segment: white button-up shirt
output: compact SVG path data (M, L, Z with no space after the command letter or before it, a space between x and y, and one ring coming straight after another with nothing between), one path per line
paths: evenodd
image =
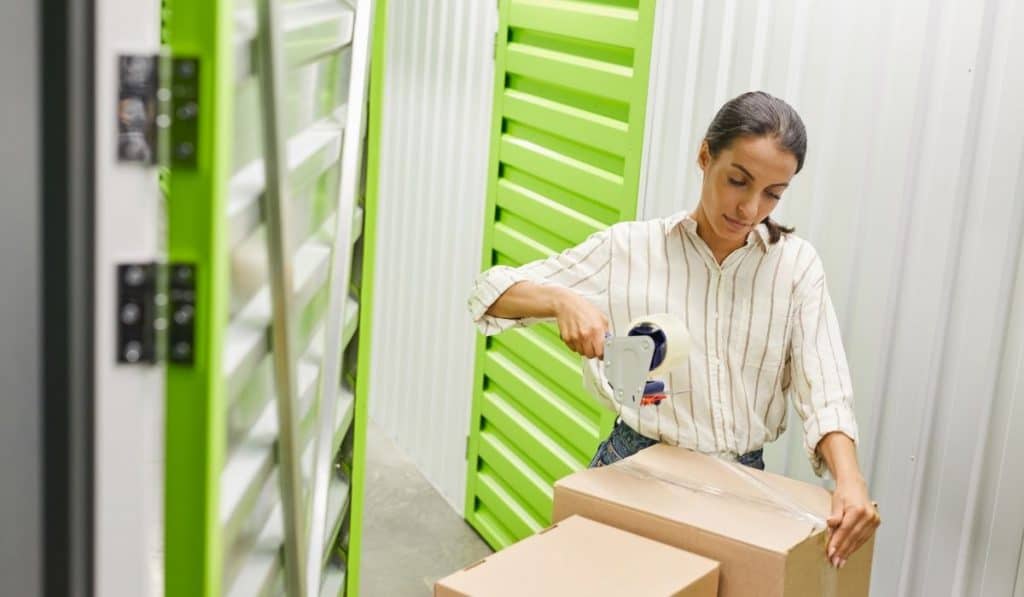
M802 419L807 452L816 473L821 475L825 469L814 448L826 433L839 431L858 441L850 375L835 313L828 292L821 260L810 243L790 233L773 245L763 223L751 231L746 243L719 264L697 232L697 223L685 211L668 218L615 224L562 253L515 268L496 266L479 275L469 300L470 311L484 335L493 335L511 327L533 324L540 319L502 319L484 313L504 291L520 280L572 289L607 314L613 335L625 335L631 321L648 314L669 313L684 319L691 338L690 358L665 376L667 399L657 406L627 406L615 400L594 359L585 360L583 368L586 388L621 416L628 425L645 436L698 451L734 457L759 448L778 437L787 427L787 395Z

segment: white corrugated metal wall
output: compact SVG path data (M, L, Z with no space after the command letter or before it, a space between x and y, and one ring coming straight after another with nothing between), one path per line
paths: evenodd
M781 203L776 217L816 244L825 262L852 369L863 438L860 455L885 520L877 539L873 595L1012 595L1018 577L1024 528L1024 474L1014 457L1024 450L1024 261L1020 232L1024 226L1024 71L1024 5L1017 0L824 3L800 0L746 2L689 0L659 3L654 49L642 213L651 218L689 207L698 199L700 176L694 161L699 140L718 106L744 90L762 89L787 99L800 111L810 131L807 165ZM769 467L800 478L812 477L803 455L800 424L792 423L786 436L768 450Z
M370 409L372 419L392 437L457 511L462 512L465 489L465 439L468 432L475 360L476 334L467 314L465 302L473 280L480 269L493 82L493 38L497 23L497 1L435 0L388 0L387 61L383 112L378 222L378 262L375 289Z

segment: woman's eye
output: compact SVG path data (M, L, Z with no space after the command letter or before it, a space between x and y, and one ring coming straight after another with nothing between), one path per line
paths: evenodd
M765 193L770 197L775 200L780 200L782 195L769 192Z
M740 180L738 180L730 177L729 176L728 181L731 185L739 187L744 186L745 182L746 181Z

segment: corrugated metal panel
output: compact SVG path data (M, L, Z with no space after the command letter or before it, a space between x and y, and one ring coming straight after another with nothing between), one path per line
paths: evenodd
M628 1L612 6L600 1L553 3L535 0L507 0L502 2L496 47L495 111L491 124L488 205L485 215L483 266L504 265L518 266L548 257L583 242L588 235L611 224L635 217L643 140L654 4L648 0ZM550 524L553 481L586 466L599 442L610 429L615 415L583 392L578 358L561 341L555 325L547 324L516 330L478 342L476 392L468 454L466 518L494 548L502 548Z
M454 508L461 512L465 487L465 453L473 384L475 332L465 312L465 297L479 268L493 83L493 36L497 20L496 3L453 0L389 0L379 188L377 268L374 302L371 416L401 447Z
M661 2L657 17L643 214L650 218L693 206L700 197L696 150L713 113L727 98L756 87L786 98L800 111L809 129L808 164L778 208L777 217L814 243L825 262L858 394L857 413L863 435L860 458L885 518L876 547L873 595L1010 595L1017 575L1024 529L1024 477L1011 455L1024 453L1021 437L1008 431L1023 424L1024 260L1020 238L1024 217L1024 127L1017 110L1024 104L1024 7L1011 0L981 2L813 3L808 0L748 3L730 2ZM766 453L770 468L801 478L812 478L801 448L800 426L796 424Z

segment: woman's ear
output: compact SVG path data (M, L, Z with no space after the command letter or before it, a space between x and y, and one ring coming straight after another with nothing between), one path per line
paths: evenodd
M710 147L705 139L701 144L698 154L697 163L700 169L706 174L707 169L711 162Z

